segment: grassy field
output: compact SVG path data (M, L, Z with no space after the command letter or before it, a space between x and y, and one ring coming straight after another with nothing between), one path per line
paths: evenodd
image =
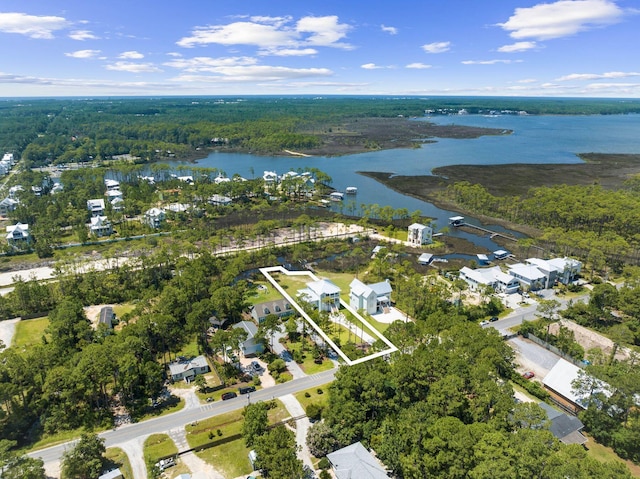
M125 452L121 449L116 447L112 447L107 449L105 456L112 464L114 468L119 468L123 475L125 479L135 479L133 473L129 459Z
M178 450L175 444L167 434L152 434L145 440L143 448L143 453L149 476L150 478L151 476L150 472L155 464L161 459L178 453ZM176 461L176 467L171 469L173 474L173 469L177 469L180 465L179 461Z
M257 281L254 283L265 288L258 289L255 294L249 297L248 300L251 305L255 305L260 303L282 299L282 295L267 281Z
M132 303L126 303L122 304L117 304L113 306L113 310L116 315L117 318L121 318L127 313L131 312L135 307L136 306Z
M32 319L17 321L14 337L11 344L17 349L26 348L42 342L42 338L49 323L48 317L41 317Z
M299 363L299 365L306 374L311 375L333 368L333 364L331 360L324 358L321 364L315 364L312 352L313 346L310 340L306 338L306 345L305 350L303 353L303 363ZM287 341L284 345L292 354L296 351L298 351L302 349L304 343L302 341L294 342Z
M586 445L589 455L602 462L621 462L626 464L633 476L640 478L640 466L634 464L630 461L626 461L622 459L610 448L597 443L592 437L585 433L589 440Z
M249 474L252 470L248 457L249 449L245 445L241 434L243 420L242 411L235 411L185 426L189 447L198 447L215 441L215 445L196 453L201 458L211 464L226 477L236 477ZM274 408L270 409L268 414L270 423L274 424L290 416L283 404L276 400Z
M299 392L294 394L295 397L300 403L305 410L309 404L315 403L323 406L327 406L329 398L328 389L329 384L324 386L312 388L305 390ZM319 394L319 391L322 391L322 394Z

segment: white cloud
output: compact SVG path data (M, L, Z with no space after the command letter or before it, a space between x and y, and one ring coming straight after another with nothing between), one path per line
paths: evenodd
M381 26L381 30L392 35L396 35L398 33L398 29L395 27L389 26L385 26L384 24L382 25Z
M442 53L450 50L451 42L447 41L448 42L437 42L426 44L421 47L425 52L430 53Z
M176 85L163 83L135 82L116 82L104 80L98 80L70 78L69 79L25 76L0 72L0 84L6 84L41 85L53 87L92 88L104 88L110 91L116 89L121 89L147 91L151 88L162 90L174 90Z
M181 75L173 79L174 81L193 82L244 82L267 81L276 81L313 76L329 76L333 74L331 70L324 68L304 68L300 69L274 66L268 66L253 65L249 66L221 66L215 69L216 75Z
M219 68L234 66L248 66L257 64L257 59L250 57L224 57L220 58L202 57L195 57L190 59L178 59L163 63L163 65L175 68L181 69L187 72L219 72Z
M369 70L380 69L386 68L385 67L377 65L374 63L367 63L362 65L361 64L361 68Z
M418 62L413 63L407 64L405 68L412 69L427 69L432 68L432 66L427 64L425 64Z
M183 57L181 53L173 52L169 52L165 55L177 58Z
M556 79L556 81L564 81L585 80L608 79L617 79L622 78L635 77L640 76L640 72L607 72L602 74L592 74L588 73L582 74L570 74Z
M140 59L144 58L144 55L136 51L126 51L121 53L118 57L118 58L123 59Z
M121 61L106 65L105 69L116 71L122 71L134 73L146 73L163 71L150 63L139 63L131 62Z
M177 42L178 46L188 48L200 45L216 44L225 45L251 45L256 46L266 51L294 50L306 47L321 46L349 49L350 45L339 42L344 38L351 27L346 24L338 23L338 16L313 17L309 16L300 19L293 25L291 17L253 17L248 21L239 21L224 25L214 25L197 27L191 32L191 36L184 37Z
M521 63L523 60L516 60L496 59L491 60L466 60L461 62L462 64L467 65L487 65L502 64Z
M279 49L264 49L259 51L258 54L262 56L308 56L317 54L319 50L312 48L287 48Z
M620 21L624 11L611 0L560 0L554 3L543 3L526 8L516 8L514 14L505 22L497 25L510 33L511 37L515 39L533 38L539 40L545 40L569 36L594 27L610 25Z
M512 44L501 46L503 47L498 48L498 52L509 53L526 51L537 47L536 42L528 41L524 41L518 42Z
M0 32L22 34L37 39L50 39L54 38L53 32L69 27L69 23L65 18L56 16L37 16L20 13L0 13Z
M77 30L72 32L68 35L71 39L79 41L90 40L96 40L100 38L88 30Z
M65 52L65 56L71 57L73 58L84 59L93 58L97 56L100 52L100 50L92 50L89 49L85 50L79 50L74 52L66 53Z
M338 23L338 16L310 17L302 17L297 23L296 27L296 31L300 33L307 33L311 34L304 40L305 44L317 46L330 46L344 48L351 48L349 45L338 42L346 36L351 27L347 24L342 24Z
M535 83L539 80L533 79L521 79L523 80L518 80L517 83L525 84L534 83Z

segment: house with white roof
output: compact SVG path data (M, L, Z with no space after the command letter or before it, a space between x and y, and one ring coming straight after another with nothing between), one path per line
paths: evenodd
M525 260L525 264L536 266L545 276L545 281L544 288L550 288L554 286L556 282L557 278L557 268L552 264L548 261L543 259L537 258L529 258Z
M106 179L104 180L107 191L112 191L119 190L120 186L120 182L116 180L110 179Z
M116 190L108 190L105 195L107 196L107 199L110 203L113 199L118 198L123 199L123 194L120 190L114 189Z
M29 229L29 225L18 222L17 224L8 226L6 228L6 237L7 243L11 246L15 248L21 249L26 247L30 244L31 240Z
M432 243L432 239L433 231L431 227L423 224L417 223L412 223L408 228L408 237L407 242L414 246L420 246Z
M384 311L391 306L391 297L392 289L391 284L387 281L367 285L356 278L350 284L349 305L356 310L362 310L371 315L379 313Z
M547 276L536 266L529 264L516 263L508 267L508 273L519 281L523 288L527 288L532 291L536 291L545 288L547 281Z
M144 213L144 223L155 229L159 228L164 220L166 219L166 213L160 208L155 207L148 210Z
M105 204L104 199L101 198L97 199L93 199L87 200L87 208L93 217L100 216L104 215L105 208Z
M582 264L580 261L571 258L566 257L562 258L554 258L547 261L556 268L556 274L558 282L566 285L576 280L581 272Z
M464 266L459 272L459 277L467 283L470 290L475 291L488 285L497 291L509 294L517 292L520 286L518 280L512 276L503 272L498 265L488 268L472 269Z
M111 206L112 210L117 212L120 211L124 210L124 200L120 197L116 197L110 201Z
M113 231L111 223L106 216L100 215L102 216L93 216L90 220L89 226L90 234L93 234L98 237L110 236Z
M7 216L11 212L15 210L19 204L19 200L9 197L8 197L0 201L0 215Z
M336 479L388 479L388 475L386 469L378 459L359 442L357 442L328 454L326 456L330 463Z
M557 399L570 406L577 412L587 408L592 395L598 393L604 394L607 397L611 395L609 384L594 378L577 366L564 359L559 359L543 379L542 382L545 388ZM582 374L593 383L593 390L589 394L580 391L574 386L574 382L579 379Z
M184 379L186 380L190 380L198 374L202 374L206 373L210 370L206 358L201 355L192 359L173 362L169 364L169 367L172 380L177 381Z
M24 191L24 187L21 185L15 185L9 188L9 197L15 199L16 199L18 193L22 191Z
M232 198L223 195L217 194L213 194L208 200L209 204L210 204L214 206L227 206L231 204L232 202Z
M330 311L338 310L340 306L340 288L331 281L326 279L306 283L306 288L299 290L297 296L311 304L320 311Z
M263 181L267 184L274 184L278 182L278 176L276 172L272 171L264 171L263 176Z

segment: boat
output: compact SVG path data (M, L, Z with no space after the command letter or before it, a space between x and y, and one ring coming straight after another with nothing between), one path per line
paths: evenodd
M336 192L332 192L329 196L332 201L342 201L344 197L344 193L335 191Z
M346 194L353 195L357 194L358 187L350 186L346 188Z

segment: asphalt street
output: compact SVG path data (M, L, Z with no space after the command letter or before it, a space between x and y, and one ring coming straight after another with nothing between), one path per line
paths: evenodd
M148 420L143 422L126 425L113 430L102 432L99 436L105 439L105 447L112 447L139 437L157 433L164 433L172 429L183 427L188 424L242 408L250 402L266 401L314 387L320 386L333 381L337 369L330 370L253 392L249 395L241 395L233 399L206 404L194 409L187 409L168 415ZM30 453L30 457L39 457L46 463L57 461L62 457L63 452L75 443L72 441Z

